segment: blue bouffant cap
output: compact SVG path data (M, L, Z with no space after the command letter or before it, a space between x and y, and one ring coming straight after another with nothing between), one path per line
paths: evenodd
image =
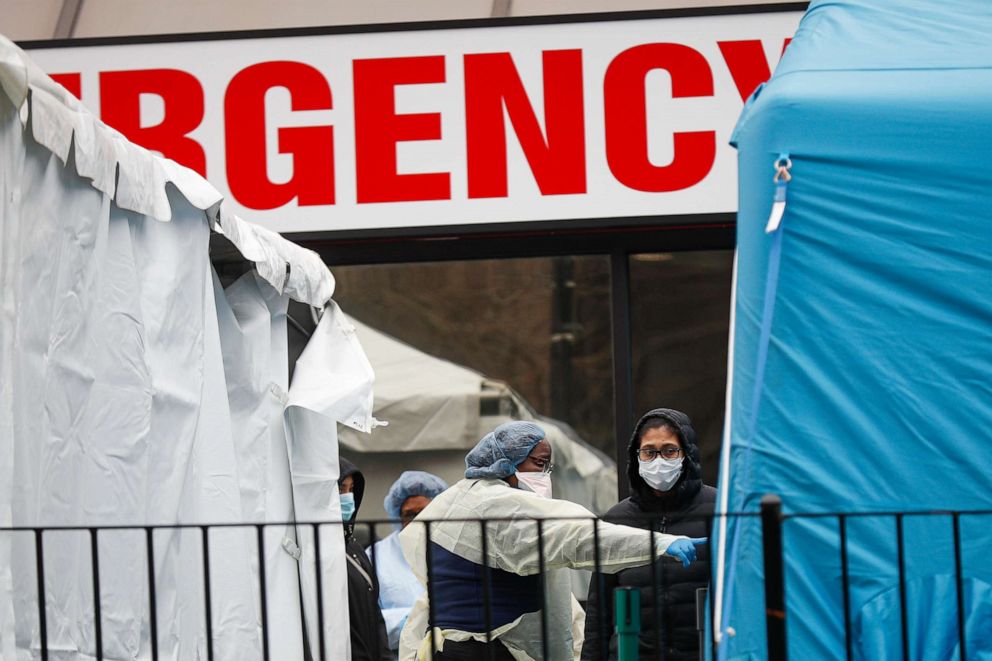
M465 477L469 479L484 478L502 479L515 473L517 466L524 461L536 445L545 438L545 432L536 423L515 421L502 424L484 437L479 442L466 456L466 466Z
M415 496L422 496L432 499L448 488L447 483L439 477L430 473L422 471L404 471L393 484L384 500L384 508L390 519L399 519L402 505L408 498Z

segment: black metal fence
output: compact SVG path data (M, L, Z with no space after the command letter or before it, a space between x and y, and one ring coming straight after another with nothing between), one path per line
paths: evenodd
M160 659L158 588L156 574L156 533L163 531L192 531L200 537L201 575L206 659L215 658L214 616L211 608L215 597L211 574L211 532L227 529L246 529L252 532L257 557L258 605L258 626L261 638L261 655L266 661L272 657L267 594L270 588L266 572L266 529L291 527L298 533L307 529L312 535L313 551L309 560L317 582L315 611L317 648L304 643L308 658L327 660L325 633L325 582L322 571L321 538L330 530L342 530L339 522L283 522L279 523L140 526L73 526L0 528L0 535L30 535L33 539L36 601L40 646L36 652L44 661L52 657L48 637L49 608L46 602L46 546L57 533L70 532L88 535L94 622L94 658L104 659L104 628L102 620L101 565L99 540L116 532L135 531L143 536L146 585L133 588L147 592L147 623L151 660ZM778 497L770 496L762 500L760 512L719 515L740 521L756 522L760 516L764 572L764 603L768 658L777 661L788 658L788 609L785 559L788 540L782 529L791 521L836 520L844 623L844 653L847 659L859 658L853 639L849 567L851 551L850 521L865 517L888 517L894 522L899 591L901 658L911 659L911 627L908 617L905 522L909 517L950 517L951 524L957 615L958 659L969 658L962 548L962 517L992 517L992 511L955 512L783 513ZM479 525L482 554L482 591L486 643L493 625L490 558L494 541L488 528L500 519L464 521ZM410 525L425 525L427 586L430 622L436 622L433 593L432 527L440 522L417 521ZM709 611L697 613L700 631L706 631L712 651L719 649L711 624L714 614L714 599L701 599L697 608ZM515 520L517 524L536 526L538 573L543 576L546 568L544 533L549 520ZM552 659L548 646L548 603L543 581L540 582L542 657ZM388 521L359 522L359 529L367 532L372 565L376 565L375 546L380 529L398 522ZM600 575L600 520L587 520L596 551L592 569ZM604 620L598 632L602 659L608 659L612 627ZM660 624L657 617L654 621L639 623L642 634L660 642ZM660 521L647 519L641 523L653 539L660 531ZM605 600L614 598L598 589L599 612L608 612ZM653 585L659 587L658 563L651 563ZM706 517L711 531L716 516ZM434 636L430 636L432 653L436 652ZM299 636L307 640L305 625ZM658 644L659 658L665 658Z
M977 530L985 531L971 538L971 551L987 573L992 560L992 510L952 511L948 510L914 511L783 513L781 500L776 496L767 494L761 502L767 656L772 661L784 661L788 656L787 624L788 620L786 566L788 545L785 541L790 525L836 522L837 560L840 570L840 598L843 615L843 649L836 658L871 658L872 652L856 649L852 591L852 550L863 550L866 545L877 551L886 541L886 524L891 522L893 530L894 556L885 560L896 565L898 597L898 636L898 650L888 645L884 658L918 659L933 658L952 659L985 658L992 652L992 621L979 622L977 627L968 628L965 583L968 578L963 555L962 520L974 521ZM909 599L907 521L926 521L928 537L912 539L911 548L914 556L929 556L929 561L936 565L942 561L953 563L954 634L956 638L956 650L943 650L937 657L918 648L920 641L941 632L915 630L908 616L912 610L927 611L933 606L928 603L912 603ZM852 522L862 522L871 527L870 539L852 540ZM938 523L949 519L948 539L941 539ZM969 640L980 639L982 650L969 650ZM883 627L883 622L863 622L861 626ZM949 541L949 558L938 551L947 547ZM980 604L971 604L971 611L977 610Z

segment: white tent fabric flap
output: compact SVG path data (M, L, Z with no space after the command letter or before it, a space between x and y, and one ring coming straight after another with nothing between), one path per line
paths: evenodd
M349 316L344 321L355 329L355 333L374 365L377 378L374 414L389 422L389 426L376 430L374 436L343 432L342 439L352 449L371 452L417 451L472 447L479 438L480 403L484 380L479 373L462 366L429 355Z
M338 423L369 431L376 422L372 416L372 388L374 377L371 366L355 336L353 329L333 300L325 310L310 340L296 364L285 415L296 518L304 524L298 526L302 595L305 608L311 615L317 612L317 590L321 591L323 604L331 605L324 610L324 642L327 659L350 659L350 636L345 633L349 630L348 609L339 607L348 600L346 581L340 580L347 573L337 480L340 475L337 432ZM315 620L310 616L307 629L311 650L318 650L319 641ZM317 522L330 522L323 526L309 525ZM315 539L319 534L319 559ZM317 574L318 559L321 571Z
M78 177L90 180L90 185L109 196L118 208L168 222L174 215L173 198L167 192L169 183L179 192L182 203L203 211L214 229L225 234L247 259L256 263L259 274L280 293L287 293L296 300L318 307L324 306L334 292L334 278L317 255L261 227L247 223L229 211L221 193L196 172L129 142L125 137L93 116L79 101L44 73L11 41L0 35L0 87L22 125L29 123L34 140L66 163L73 159Z
M299 573L296 559L284 551L284 540L295 542L295 528L285 525L294 515L283 412L288 384L288 351L286 335L286 312L289 300L270 287L256 272L248 272L223 292L214 278L221 341L224 351L224 365L238 473L242 521L276 524L264 527L264 554L270 647L288 658L303 658L302 627L299 593ZM256 600L261 598L259 584L252 581ZM247 541L254 546L255 538L251 535ZM259 572L256 557L253 572Z
M329 522L321 528L321 585L326 605L346 600L346 575L336 485L338 470L336 422L370 430L373 374L361 348L332 301L289 386L285 311L290 297L320 308L329 303L334 280L316 255L226 213L222 197L196 173L139 148L100 122L40 71L10 42L0 36L0 380L0 527L82 527L43 533L47 648L61 659L90 659L97 651L92 565L98 566L102 655L108 659L151 659L149 579L154 587L159 659L206 659L209 644L217 660L262 658L260 594L265 587L271 657L303 658L304 632L316 650L316 585L313 527L296 522ZM38 604L35 534L0 532L0 658L37 658L42 644ZM257 268L223 291L207 257L210 229L223 231ZM347 610L328 606L323 621L328 658L348 658ZM220 523L248 524L231 528L161 528L146 538L145 526L205 525ZM262 550L259 557L255 524L265 524ZM87 528L124 525L136 527L95 532ZM210 583L208 630L204 573Z
M355 328L334 302L330 300L294 372L294 382L288 404L318 412L356 430L367 433L380 424L372 415L373 406L372 385L374 378L373 370L355 334Z
M165 225L113 206L107 196L76 177L49 152L26 143L23 169L19 172L20 208L2 218L5 277L3 288L12 313L3 317L3 364L12 366L9 380L5 379L2 416L13 428L2 440L4 462L14 468L8 483L11 524L36 526L194 523L241 520L235 457L207 249L208 230L202 212L175 199L172 223ZM148 582L141 531L106 531L98 538L104 652L108 658L136 658L148 651L148 601L137 587ZM95 651L93 600L89 583L90 537L84 532L58 532L45 535L48 647L91 656ZM205 647L201 577L187 568L201 566L198 531L164 531L155 535L160 644L170 641L165 655L189 659ZM211 573L214 589L215 636L219 658L240 659L258 648L250 566L243 545L226 533L213 539ZM16 647L39 649L34 540L26 534L11 538Z

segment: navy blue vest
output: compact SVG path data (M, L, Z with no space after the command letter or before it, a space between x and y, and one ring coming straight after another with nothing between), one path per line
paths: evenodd
M475 633L483 633L485 629L485 613L483 595L483 566L457 556L435 543L431 543L432 558L431 597L434 608L435 627L455 629ZM539 611L541 607L541 575L522 576L490 567L491 624L494 629L509 623L526 613Z

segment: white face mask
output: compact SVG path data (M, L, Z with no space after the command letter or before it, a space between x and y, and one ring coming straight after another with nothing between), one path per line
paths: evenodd
M660 456L649 462L639 461L638 471L640 475L650 487L663 492L670 490L678 480L682 472L683 458L667 460Z
M533 492L540 496L547 498L552 498L552 486L550 473L540 472L516 472L515 474L519 482L525 489Z

